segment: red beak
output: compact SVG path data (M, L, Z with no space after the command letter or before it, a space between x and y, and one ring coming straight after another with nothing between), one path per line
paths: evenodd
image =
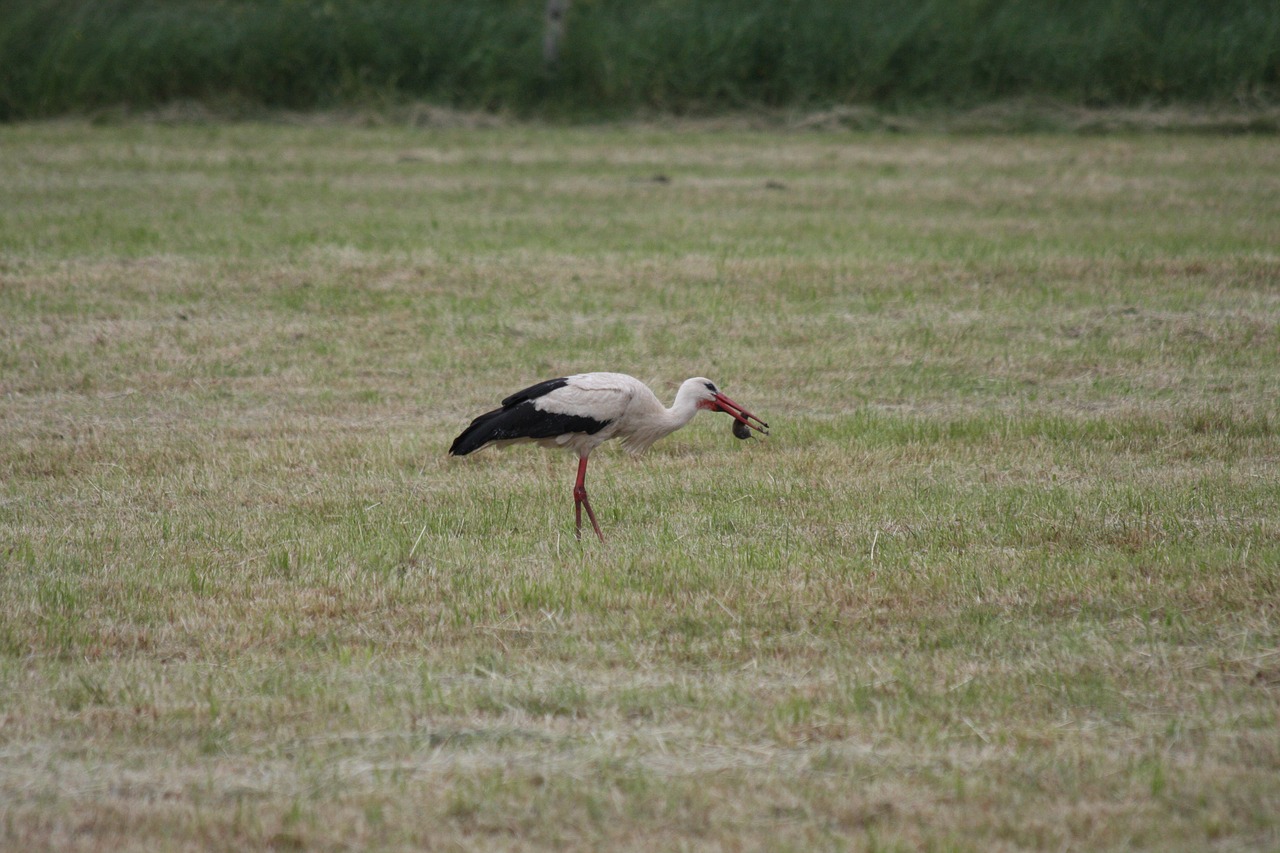
M768 424L763 421L723 394L716 391L713 403L713 410L730 414L739 422L763 435L768 435Z

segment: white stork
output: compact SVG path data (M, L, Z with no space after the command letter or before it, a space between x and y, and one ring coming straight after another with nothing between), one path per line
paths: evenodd
M751 428L767 436L768 425L720 392L712 381L699 377L683 381L670 408L665 407L646 385L632 376L618 373L592 372L544 381L506 397L499 408L480 415L454 440L449 453L460 457L490 445L500 446L531 441L547 447L562 447L576 452L580 460L574 489L576 534L581 539L583 506L600 541L605 541L587 495L585 480L588 456L597 446L613 438L621 438L625 449L633 455L642 453L657 440L688 424L700 409L728 413L735 419L734 434L740 438L749 437Z

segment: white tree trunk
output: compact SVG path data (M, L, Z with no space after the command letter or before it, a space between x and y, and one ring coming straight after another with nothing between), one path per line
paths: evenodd
M561 44L563 40L566 26L565 20L567 15L571 0L548 0L546 11L546 22L544 34L543 53L544 65L549 68L553 68L558 62Z

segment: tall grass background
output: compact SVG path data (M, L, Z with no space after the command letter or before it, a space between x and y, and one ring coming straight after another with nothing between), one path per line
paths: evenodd
M1116 0L904 0L892 4L868 0L579 0L572 6L560 62L548 69L541 58L544 0L470 0L463 2L364 0L0 0L0 120L15 120L120 106L142 109L186 99L242 108L326 109L380 98L424 100L448 106L546 116L598 116L645 109L682 114L746 108L807 108L851 104L897 109L968 106L1001 99L1038 98L1092 106L1183 103L1274 103L1280 90L1280 4L1250 0L1120 2Z

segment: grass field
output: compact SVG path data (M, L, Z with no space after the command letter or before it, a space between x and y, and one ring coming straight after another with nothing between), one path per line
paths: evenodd
M1280 846L1280 152L1274 137L1167 135L951 136L743 130L734 125L447 128L62 122L0 126L0 847L12 849L602 849L762 850L1275 849ZM775 428L767 441L735 441L727 417L704 415L636 462L613 449L595 454L590 485L608 544L573 539L572 458L530 448L449 460L444 450L470 417L525 383L590 368L631 371L669 400L680 379L704 373Z

